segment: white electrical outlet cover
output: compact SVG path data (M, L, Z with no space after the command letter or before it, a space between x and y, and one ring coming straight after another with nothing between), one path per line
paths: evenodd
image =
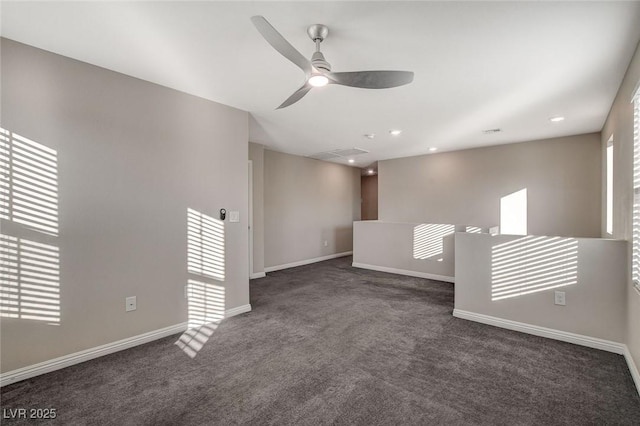
M239 211L230 211L229 214L229 221L232 222L239 222L240 220L239 215Z
M136 296L131 296L133 297L127 297L125 300L125 308L126 312L133 311L137 309L137 301Z

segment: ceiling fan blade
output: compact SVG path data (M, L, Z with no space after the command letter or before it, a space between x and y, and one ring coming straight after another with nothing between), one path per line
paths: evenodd
M413 81L414 73L406 71L358 71L356 72L330 72L324 74L329 78L331 83L354 87L372 89L380 89L396 87L408 84Z
M309 92L313 88L310 84L306 83L301 87L282 103L277 109L281 109L289 106L297 102Z
M304 71L307 76L312 73L312 66L309 60L307 59L290 44L263 16L254 16L250 19L254 25L268 43L277 51Z

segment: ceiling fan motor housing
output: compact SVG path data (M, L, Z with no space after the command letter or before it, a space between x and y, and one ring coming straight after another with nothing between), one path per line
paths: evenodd
M312 56L311 61L312 65L318 70L326 72L330 72L331 70L331 65L325 60L324 56L320 51L316 51Z

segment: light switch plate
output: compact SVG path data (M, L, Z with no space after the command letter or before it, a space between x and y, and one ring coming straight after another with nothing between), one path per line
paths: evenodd
M557 305L565 306L566 304L566 296L565 292L561 291L555 291L555 298L554 303Z
M232 222L239 222L240 220L239 215L239 211L230 211L229 214L229 221Z

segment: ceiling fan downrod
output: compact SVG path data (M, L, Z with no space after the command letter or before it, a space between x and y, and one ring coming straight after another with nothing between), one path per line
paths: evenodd
M312 56L311 61L312 64L317 70L325 72L331 72L331 66L326 60L320 49L320 46L322 42L328 35L329 30L328 27L322 24L315 24L308 27L307 32L308 35L315 44L316 50Z

